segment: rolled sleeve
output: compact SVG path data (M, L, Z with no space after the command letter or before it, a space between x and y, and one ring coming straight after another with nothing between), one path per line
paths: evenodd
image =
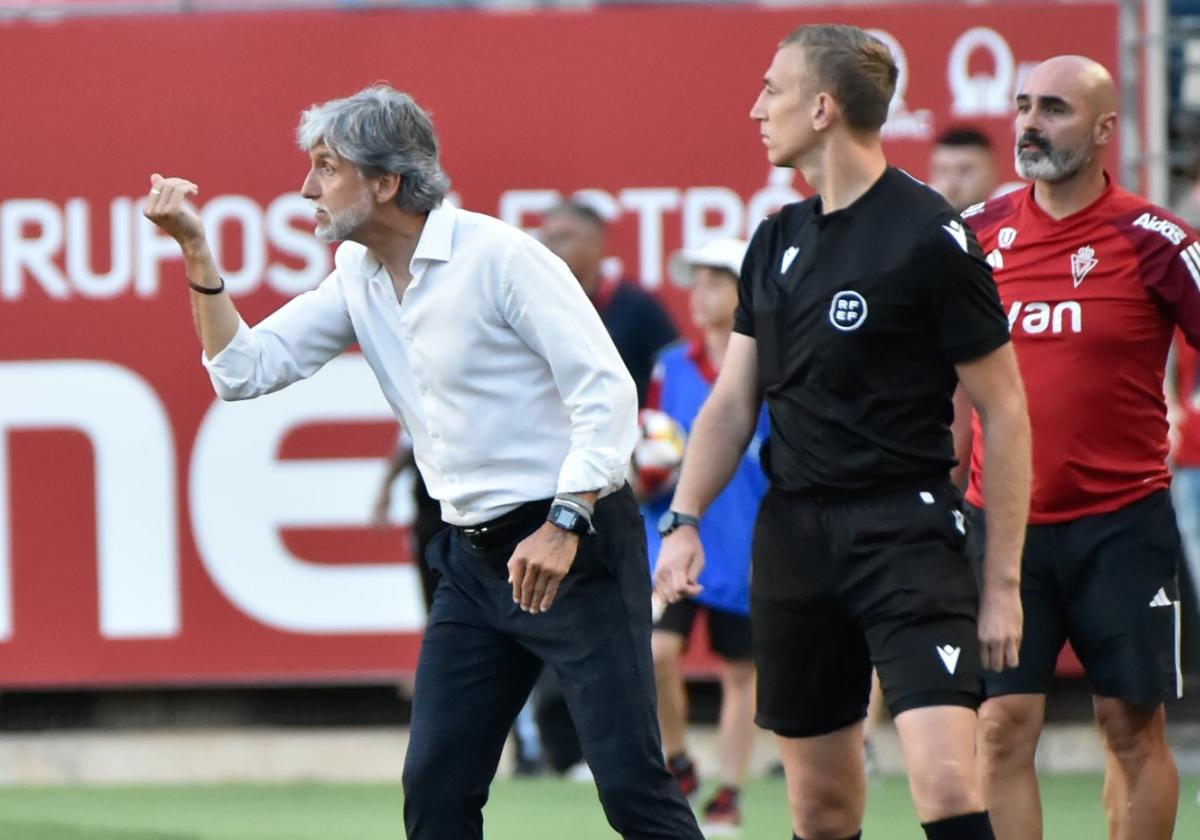
M570 413L570 449L559 471L557 492L613 492L623 485L637 434L637 394L635 386L597 312L563 262L531 238L514 244L501 275L505 318L522 339L548 363L558 391Z
M218 395L222 400L243 400L270 393L311 375L355 341L354 328L348 313L338 275L335 270L318 288L296 297L251 329L242 319L231 342L211 359L201 357Z
M255 370L258 353L258 347L252 336L251 331L246 322L239 317L239 325L234 337L227 346L210 359L202 353L201 360L208 373L217 394L222 400L234 400L247 399L257 395L252 380L251 373Z
M573 449L565 459L558 478L557 493L574 493L600 491L601 495L606 495L620 488L626 480L628 457L622 458L615 449L607 448Z

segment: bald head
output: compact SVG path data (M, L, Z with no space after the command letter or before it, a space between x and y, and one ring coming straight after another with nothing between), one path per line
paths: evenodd
M1060 95L1065 94L1087 106L1096 116L1117 111L1117 89L1111 74L1103 65L1085 56L1063 55L1051 58L1039 64L1031 71L1026 79L1023 89L1034 90L1044 89L1058 91Z
M1115 137L1118 102L1116 86L1108 70L1098 62L1083 56L1065 55L1051 58L1037 65L1022 82L1017 94L1016 145L1016 167L1023 177L1051 183L1059 183L1078 177L1102 178L1103 166L1101 152Z

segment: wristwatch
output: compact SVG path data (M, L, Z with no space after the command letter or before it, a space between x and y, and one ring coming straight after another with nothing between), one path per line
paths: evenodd
M559 528L583 536L591 531L591 522L579 511L569 506L562 504L552 504L547 517L547 521Z
M699 529L699 517L682 513L673 510L669 510L658 520L658 532L661 537L665 537L684 525Z

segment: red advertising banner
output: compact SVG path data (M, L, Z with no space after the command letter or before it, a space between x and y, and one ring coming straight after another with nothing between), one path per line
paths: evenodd
M5 687L380 679L411 671L424 618L419 586L402 531L378 532L367 518L397 427L360 356L347 353L306 383L246 404L219 403L201 366L176 247L141 218L139 205L151 172L186 176L202 186L198 206L214 239L227 284L250 323L321 280L331 268L330 250L313 237L311 208L297 193L308 163L293 141L299 115L305 107L384 79L410 92L434 114L458 203L530 228L558 197L581 193L612 218L613 268L663 293L683 326L682 294L663 281L665 256L716 235L746 235L768 211L809 192L790 172L770 168L748 113L778 40L803 21L846 21L875 30L900 58L901 82L886 134L891 160L923 178L931 136L952 123L970 122L987 130L1009 158L1013 86L1031 64L1068 46L1118 69L1116 4L1017 4L989 6L903 5L790 9L654 8L527 14L392 10L80 19L0 24L0 142L7 164L0 186L0 684Z

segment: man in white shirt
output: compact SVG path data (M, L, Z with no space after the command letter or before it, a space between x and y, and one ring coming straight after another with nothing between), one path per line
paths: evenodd
M413 839L482 838L482 810L506 735L544 661L562 680L610 824L625 838L700 838L695 819L664 765L655 715L650 644L650 583L639 509L624 479L636 433L635 388L594 309L563 263L533 238L492 218L456 209L442 199L450 185L438 161L438 144L430 118L409 96L381 84L307 110L299 125L299 143L312 160L302 193L316 205L316 233L327 242L339 241L334 270L316 290L300 295L251 330L226 295L198 217L183 201L198 189L186 179L154 177L144 213L180 243L190 283L193 311L210 377L223 400L247 399L275 391L312 374L356 341L413 441L416 462L448 525L430 545L426 560L440 577L422 646L404 776L406 830Z

